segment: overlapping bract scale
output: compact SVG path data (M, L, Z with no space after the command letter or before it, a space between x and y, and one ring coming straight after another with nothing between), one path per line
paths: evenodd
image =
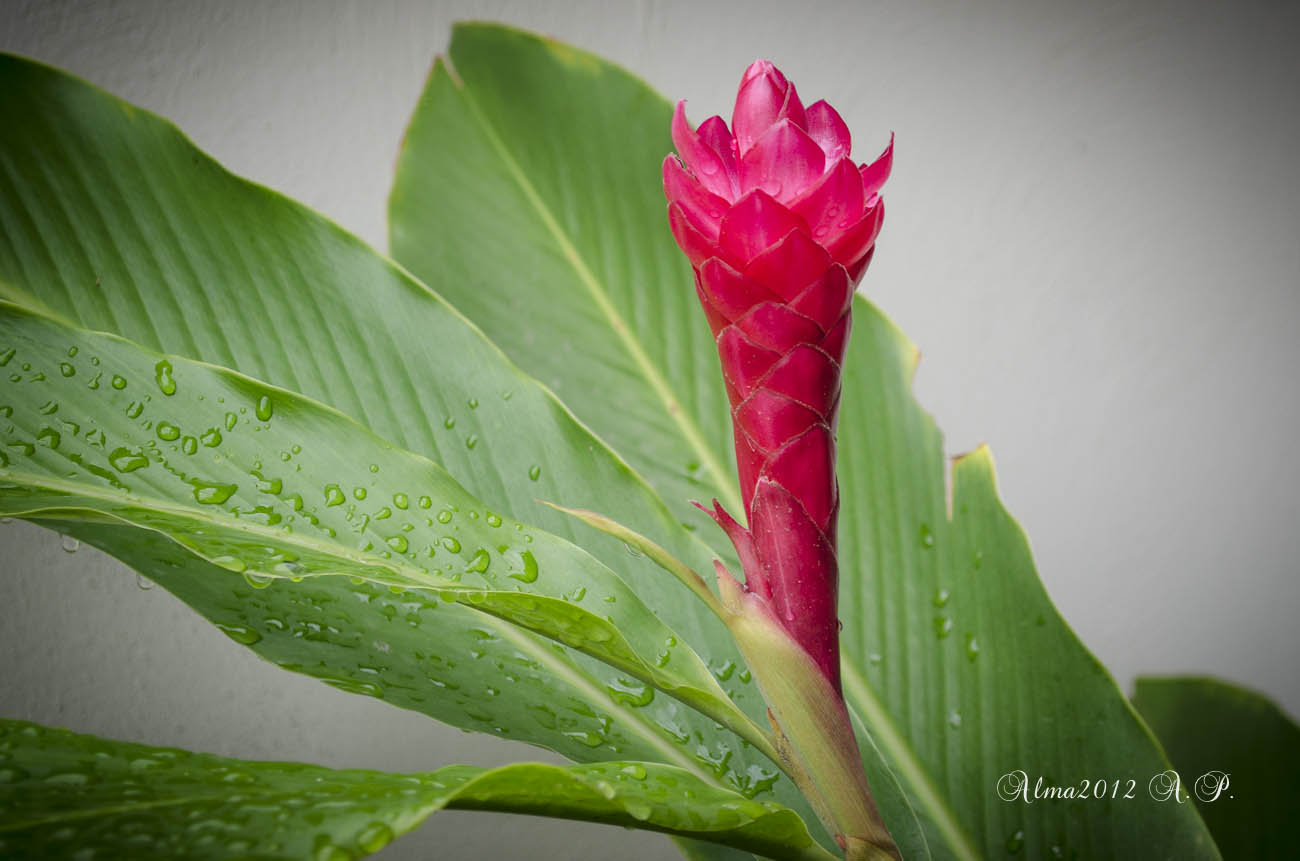
M680 102L672 119L672 137L679 156L668 155L663 168L671 231L694 268L697 292L716 340L731 406L738 467L748 529L716 505L709 512L735 543L746 574L746 589L769 601L786 626L838 689L835 532L839 501L834 469L834 431L838 411L841 367L849 330L852 291L869 263L883 217L880 190L892 167L892 142L877 160L859 166L850 159L851 137L842 117L823 100L805 108L794 86L770 62L758 60L742 77L730 128L716 115L692 130Z

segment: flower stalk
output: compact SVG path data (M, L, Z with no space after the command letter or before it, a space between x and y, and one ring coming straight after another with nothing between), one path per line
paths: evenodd
M740 85L730 127L716 115L693 130L679 101L672 120L672 136L680 159L670 154L662 165L670 228L691 263L698 296L715 339L730 405L745 525L714 500L708 512L735 546L744 574L743 585L718 565L724 617L765 694L780 755L850 858L890 857L898 854L871 797L841 689L837 613L838 566L836 533L839 502L834 453L842 368L850 327L853 290L870 262L884 212L879 192L892 166L892 142L876 161L857 166L850 158L851 136L840 115L823 100L804 108L794 85L768 61L757 61L746 70Z

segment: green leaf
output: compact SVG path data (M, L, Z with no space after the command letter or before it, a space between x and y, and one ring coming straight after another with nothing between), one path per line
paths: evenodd
M1214 679L1189 677L1155 678L1138 678L1133 703L1158 738L1179 774L1182 792L1194 801L1225 859L1285 858L1295 851L1291 818L1300 807L1300 787L1295 780L1300 771L1300 727L1273 702L1257 693Z
M79 330L0 302L0 349L23 371L3 385L6 449L0 452L0 513L12 516L110 520L159 533L212 564L243 575L252 586L331 575L382 585L422 603L456 602L564 643L629 675L610 691L614 699L633 706L650 705L654 686L763 746L766 736L728 700L704 662L669 630L614 573L577 547L488 510L434 463L392 447L334 410L223 369L145 351L121 339ZM519 633L484 617L481 638L521 639ZM667 761L698 769L688 756L661 742Z
M986 447L953 461L949 502L941 433L909 392L918 352L900 331L867 301L858 299L846 369L840 432L841 538L842 594L845 695L904 784L926 826L931 845L961 857L999 856L1013 849L1031 858L1078 852L1081 857L1132 857L1158 851L1179 858L1216 857L1214 845L1192 806L1156 803L1143 789L1151 777L1169 768L1162 753L1104 668L1077 639L1051 602L1038 578L1024 534L997 498L992 458ZM1002 801L995 791L1002 776L1017 770L1060 786L1134 780L1138 789L1133 800L1096 799L1031 803Z
M714 344L697 306L689 267L669 236L659 167L670 149L668 103L643 82L604 61L561 43L492 24L457 24L448 57L436 63L406 135L390 203L390 242L393 255L419 276L435 284L511 356L548 385L648 478L684 522L711 525L688 501L717 495L733 512L740 509L725 394L717 384L719 365Z
M1001 801L995 791L1000 776L1017 768L1060 782L1149 778L1168 767L1158 748L1106 672L1070 631L1043 591L1022 533L996 498L990 457L984 449L958 462L953 477L954 518L948 518L945 461L939 431L910 395L915 349L876 309L859 300L847 364L839 433L841 597L846 698L874 744L863 744L868 761L877 749L901 779L936 855L1049 857L1053 851L1096 857L1143 856L1154 846L1179 857L1214 857L1215 849L1193 809L1139 800L1018 805ZM392 250L413 272L435 283L514 358L567 397L577 414L640 469L686 520L686 498L735 498L723 387L689 271L669 236L658 168L670 148L668 103L625 73L563 45L491 26L457 27L448 62L435 68L408 133L390 205ZM566 341L590 346L600 361L575 363L563 353ZM525 290L506 270L529 272ZM726 465L685 472L680 463ZM718 547L726 541L711 528L703 534ZM637 522L585 504L633 527ZM662 382L677 400L657 397ZM898 836L885 799L881 810Z
M0 852L7 857L82 858L94 853L135 858L314 858L335 861L369 855L443 808L525 813L646 829L713 841L784 859L828 859L832 857L814 842L796 813L773 803L753 801L713 786L680 769L655 763L613 762L571 767L523 763L490 770L456 765L425 773L399 774L277 762L253 762L103 739L19 721L0 720Z
M764 721L764 707L721 623L646 559L631 556L622 545L535 501L540 498L596 510L632 524L689 564L707 569L710 551L684 529L649 487L546 390L515 368L482 334L429 289L317 214L227 173L167 123L66 75L14 57L0 59L0 295L89 329L118 333L147 349L223 365L331 405L396 446L437 462L488 508L579 543L616 572L680 639L705 659L725 691L753 720ZM721 785L777 799L813 821L808 806L768 758L665 695L640 708L641 687L593 660L525 634L509 638L483 627L484 616L460 605L416 601L379 586L333 578L258 588L153 533L113 524L61 522L58 527L122 559L190 604L242 643L282 666L468 728L543 745L576 760L685 758Z

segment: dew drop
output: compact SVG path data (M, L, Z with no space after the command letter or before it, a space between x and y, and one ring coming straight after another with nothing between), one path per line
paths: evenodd
M175 425L165 421L161 421L157 424L156 431L159 438L166 441L173 441L179 438L180 434L180 429Z
M603 737L596 733L586 730L576 730L563 733L565 736L578 742L589 748L594 748L600 746L604 741Z
M393 502L396 507L401 510L407 510L409 506L408 498L406 494L398 492L393 495Z
M944 616L936 616L933 621L934 630L937 638L941 639L945 638L950 634L953 624L951 618Z
M926 548L932 548L935 543L935 538L929 526L923 523L920 528L919 535L922 546Z
M539 571L537 562L531 551L524 551L519 554L524 567L522 571L511 573L509 576L514 579L527 583L535 582L538 578Z
M77 552L80 546L79 540L69 535L63 535L61 538L61 546L64 551L68 553L73 553Z
M950 597L948 590L941 588L937 588L934 596L932 602L935 607L945 607L949 601Z
M954 729L960 728L962 721L961 714L955 711L950 713L948 720L948 725Z
M980 649L979 643L976 637L973 633L966 634L966 654L970 662L975 662L979 655Z
M363 487L356 487L353 491L353 496L358 500L364 500L367 496L367 490Z
M485 520L488 526L496 528L502 526L502 521L500 517L494 513L488 512L486 515Z
M330 484L325 487L324 492L325 503L327 507L337 506L342 504L345 500L345 495L337 484Z
M156 380L160 390L164 395L169 396L174 395L176 388L176 384L173 377L173 368L169 361L164 359L155 364Z
M263 394L258 401L255 409L255 413L258 419L262 421L269 421L273 413L273 406L269 396Z
M1023 830L1018 830L1009 835L1005 843L1006 851L1011 854L1016 854L1023 848L1024 842L1024 834Z
M420 496L417 504L422 509L427 509L431 508L432 502L431 498L427 496Z
M211 559L212 563L226 570L236 573L244 573L247 567L246 563L242 559L238 557L227 555L220 555Z
M120 472L127 473L146 467L149 463L148 458L138 449L134 450L124 447L119 447L109 454L109 463Z
M212 427L202 433L199 438L203 445L210 448L219 446L222 442L223 438L219 428Z
M241 625L229 625L216 622L216 626L234 641L243 645L252 645L262 640L262 635L255 630L249 627Z
M67 785L83 786L87 784L90 779L88 775L80 772L64 772L43 777L43 783Z
M453 536L446 536L441 539L442 546L452 553L459 553L461 550L460 542Z
M133 401L128 406L125 412L128 418L134 419L139 418L143 411L143 403L139 401Z
M538 481L541 474L541 467L537 465L533 465L529 467L528 476L531 481Z
M353 854L344 850L333 843L328 835L322 834L316 836L312 848L311 861L351 861ZM331 680L325 680L331 684L345 690L344 684L337 684Z
M76 371L75 367L69 363L63 361L60 365L60 371L63 377L71 377L75 375Z
M181 447L184 454L189 455L196 454L198 445L197 440L192 436L183 436Z
M399 553L406 553L409 548L409 541L405 536L399 534L389 538L385 541L393 550Z
M623 803L624 808L630 816L639 821L645 821L649 819L653 813L653 809L648 803L630 798Z
M201 504L221 504L228 500L237 490L237 485L221 483L191 480L194 490L194 499Z
M244 579L249 586L255 589L264 589L268 587L273 583L275 578L270 575L253 571L242 571Z
M138 589L142 591L147 591L153 589L155 585L153 581L141 574L137 573L136 576L136 584Z
M469 572L481 573L486 572L490 565L490 555L486 549L480 548L474 553L466 569Z
M356 840L358 847L367 853L375 853L387 846L394 839L394 832L389 826L381 822L374 822L368 826L357 836Z
M16 348L11 347L0 353L0 367L7 365L12 360L16 353Z
M437 513L436 518L439 523L446 524L450 522L453 518L452 512L449 510L444 508Z
M225 413L224 424L227 431L230 431L234 429L237 423L238 419L237 415L231 411Z
M466 448L471 450L475 448L478 442L478 436L471 434L465 438L465 442Z
M114 375L111 379L111 386L117 390L121 390L125 388L127 384L126 379L119 375Z
M455 427L456 422L454 417L450 417L444 418L444 427L447 429L451 429Z

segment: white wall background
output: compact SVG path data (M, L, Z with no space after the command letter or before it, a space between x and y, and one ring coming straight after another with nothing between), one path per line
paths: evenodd
M228 167L313 205L383 250L386 200L397 146L434 54L445 47L453 19L495 19L546 32L617 60L673 98L690 97L694 118L727 111L741 70L758 55L773 59L812 100L825 96L845 114L865 158L895 129L899 142L885 230L865 288L925 352L915 388L958 452L988 441L998 461L1003 496L1030 534L1045 584L1067 618L1127 689L1136 673L1210 672L1258 688L1299 713L1300 475L1294 438L1300 414L1300 325L1299 8L1293 4L1087 3L559 3L523 2L358 3L0 2L0 47L66 68L175 121ZM278 670L239 648L161 590L139 591L133 574L97 552L64 553L57 536L20 522L0 527L1 713L111 736L253 758L303 759L339 766L415 769L462 761L489 765L540 753L455 730ZM671 858L666 839L599 827L483 814L441 813L384 857Z

